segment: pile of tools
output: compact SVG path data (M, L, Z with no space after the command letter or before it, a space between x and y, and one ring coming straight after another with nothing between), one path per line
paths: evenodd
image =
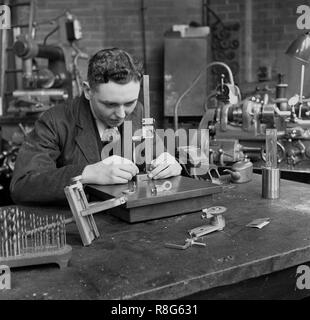
M48 263L56 263L61 267L66 266L71 255L72 248L66 244L66 232L65 225L66 221L63 215L57 214L50 217L46 216L44 217L36 215L32 213L27 213L19 208L11 207L9 208L0 208L0 259L7 265L11 267L16 267L28 265Z

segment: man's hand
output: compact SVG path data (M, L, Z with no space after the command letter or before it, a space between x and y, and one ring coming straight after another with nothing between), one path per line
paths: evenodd
M177 176L181 174L182 168L181 166L173 156L166 152L164 152L156 159L151 162L150 170L151 170L148 175L150 178L157 179L162 179L167 178L173 176Z
M114 155L94 164L86 166L83 171L82 176L82 183L106 185L109 184L122 184L126 183L132 179L139 171L136 165L131 161L127 159Z

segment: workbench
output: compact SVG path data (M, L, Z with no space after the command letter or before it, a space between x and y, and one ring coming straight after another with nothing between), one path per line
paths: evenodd
M184 243L188 230L206 223L201 218L201 212L132 224L128 224L111 215L100 213L94 217L102 236L89 247L83 247L77 228L73 223L67 227L67 243L73 247L73 255L68 267L60 270L56 265L29 267L12 270L12 289L0 292L0 299L177 299L181 298L194 299L210 299L243 298L247 299L282 298L300 298L310 295L310 290L300 290L296 288L296 270L298 265L305 264L310 261L310 185L291 181L281 180L281 200L266 200L261 198L261 176L255 174L251 183L238 185L207 198L206 206L227 206L225 214L226 226L224 230L210 234L205 237L206 247L193 246L185 250L165 248L165 242ZM269 217L272 221L262 229L256 229L245 226L254 219ZM40 212L46 214L64 211L70 216L68 209L44 208L32 208L32 212Z

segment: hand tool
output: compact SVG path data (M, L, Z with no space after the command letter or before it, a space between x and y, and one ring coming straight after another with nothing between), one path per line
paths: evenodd
M206 246L206 244L201 242L197 242L198 239L209 233L222 230L225 226L225 220L222 214L227 210L226 207L218 206L214 207L211 207L207 209L203 209L202 219L210 219L210 225L205 225L189 230L188 234L192 237L185 240L185 244L183 245L169 243L164 244L167 248L171 248L184 250L193 245Z
M176 244L168 243L165 244L165 247L170 248L184 250L194 245L201 246L206 246L206 244L201 242L197 242L196 239L190 238L192 239L186 239L184 245L180 245Z

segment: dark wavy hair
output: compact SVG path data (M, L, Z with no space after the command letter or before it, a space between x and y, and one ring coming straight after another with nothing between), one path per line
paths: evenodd
M143 64L137 59L131 56L130 54L123 50L118 48L111 48L107 49L103 49L97 52L90 60L88 65L88 69L87 78L91 89L95 89L98 84L106 83L110 81L120 84L124 84L128 83L133 80L136 81L140 81L143 75Z

